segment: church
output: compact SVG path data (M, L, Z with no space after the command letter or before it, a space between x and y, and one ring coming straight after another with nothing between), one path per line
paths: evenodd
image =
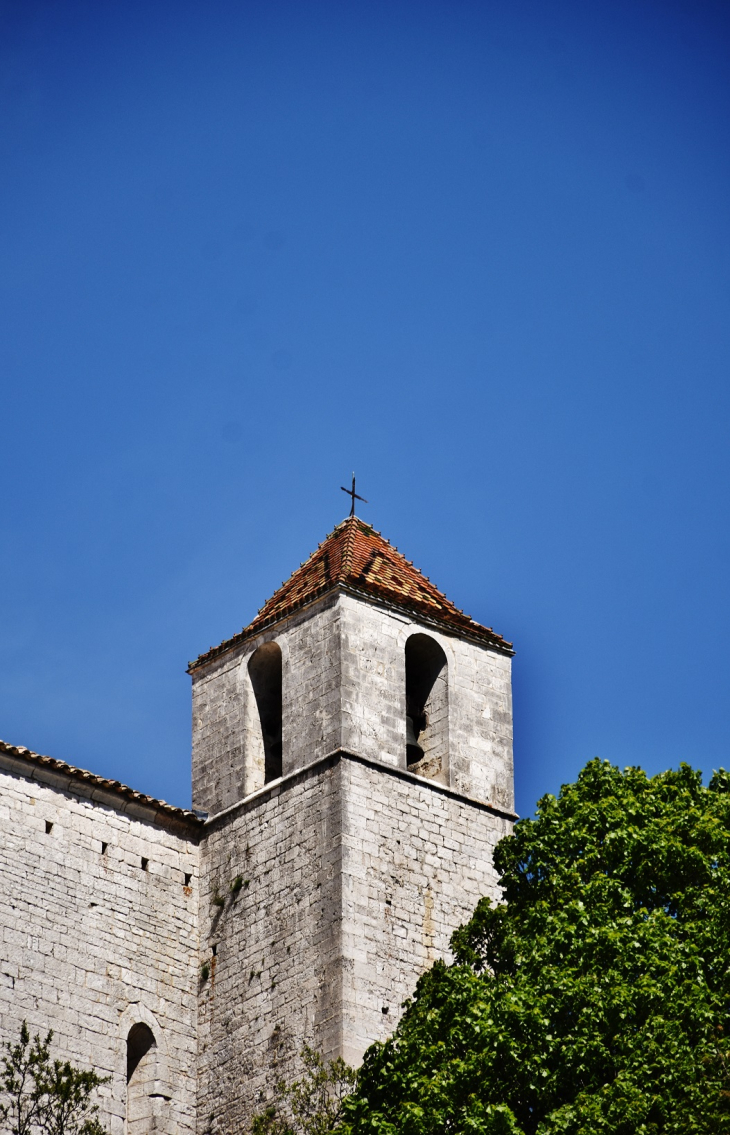
M112 1135L159 1133L220 1135L244 1131L277 1080L296 1075L303 1044L357 1066L367 1046L390 1035L419 976L439 957L449 958L449 937L484 894L500 898L492 863L494 845L510 830L514 817L510 642L465 615L376 530L351 513L271 597L248 626L191 662L193 810L176 807L121 784L16 745L0 742L0 795L2 854L0 997L2 1040L16 1040L24 1018L32 1032L54 1030L54 1054L110 1077L99 1093L100 1119Z

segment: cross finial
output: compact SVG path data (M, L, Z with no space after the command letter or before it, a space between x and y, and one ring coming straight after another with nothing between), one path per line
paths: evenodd
M368 503L366 499L358 495L355 490L356 483L355 478L355 474L353 471L352 480L352 489L347 489L341 486L341 490L351 496L351 505L350 516L355 516L355 499L362 501L364 503Z

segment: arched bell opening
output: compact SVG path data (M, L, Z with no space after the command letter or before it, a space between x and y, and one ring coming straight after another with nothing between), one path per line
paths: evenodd
M263 749L264 783L282 777L282 649L272 641L261 645L253 654L248 664L248 669L258 712L261 742Z
M405 646L406 696L406 764L410 771L448 783L448 668L446 655L440 645L430 636L420 633L409 636Z

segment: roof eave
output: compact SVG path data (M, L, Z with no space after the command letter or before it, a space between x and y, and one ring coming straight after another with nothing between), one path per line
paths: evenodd
M187 673L192 674L255 638L262 633L282 623L335 592L350 594L358 598L405 614L454 637L462 637L511 657L515 652L512 644L490 629L472 621L471 625L458 625L426 612L416 604L400 604L366 589L357 587L345 581L337 581L299 603L291 605L288 609L260 622L255 620L236 635L208 651L189 663Z
M181 808L137 791L118 781L95 774L57 759L37 753L22 746L13 745L0 740L0 765L4 762L31 780L43 781L58 787L63 785L98 803L107 803L119 810L162 826L194 832L202 828L203 820L191 810Z

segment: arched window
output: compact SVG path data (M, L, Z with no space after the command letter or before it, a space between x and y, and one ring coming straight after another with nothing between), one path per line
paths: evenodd
M143 1023L137 1023L130 1029L127 1039L127 1122L126 1131L127 1135L146 1135L153 1129L155 1110L155 1089L156 1043L154 1035L149 1027Z
M406 763L410 771L448 783L448 671L446 655L437 642L429 636L419 633L409 637L405 645L406 679Z
M260 738L263 749L264 767L264 783L282 776L282 656L280 647L272 641L261 645L254 653L249 661L248 668L257 708L260 728Z

